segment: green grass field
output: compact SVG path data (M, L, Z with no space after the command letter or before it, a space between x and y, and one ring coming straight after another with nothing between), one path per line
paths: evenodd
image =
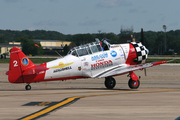
M177 59L173 61L171 61L172 59L147 59L146 62L147 63L161 61L170 61L170 62L167 63L180 63L180 59Z

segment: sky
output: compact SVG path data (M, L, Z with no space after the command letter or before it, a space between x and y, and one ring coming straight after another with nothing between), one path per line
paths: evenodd
M133 28L135 32L140 32L142 27L144 31L163 31L163 25L167 26L166 32L167 31L180 29L180 0L0 0L0 29L5 31L6 29L23 31L21 30L38 30L57 31L64 34L72 34L97 33L101 30L101 33L111 33L119 34L122 27L124 29Z

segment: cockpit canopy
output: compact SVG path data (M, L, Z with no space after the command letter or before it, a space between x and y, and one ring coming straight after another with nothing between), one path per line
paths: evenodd
M87 55L92 54L98 52L104 51L104 48L102 47L102 43L99 41L100 40L96 38L96 42L94 42L83 45L72 48L68 53L69 54L74 55L72 56L77 56L78 57ZM108 45L105 46L108 46L106 48L106 49L110 49L109 48L109 43L106 41L104 39L103 44L106 44L108 43ZM105 45L103 45L104 47Z

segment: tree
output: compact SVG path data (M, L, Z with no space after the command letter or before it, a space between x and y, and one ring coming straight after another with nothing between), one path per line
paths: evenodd
M3 37L0 37L0 43L5 43L6 41L7 40Z
M19 38L17 41L21 42L22 48L22 52L23 50L24 54L28 54L27 55L29 54L36 55L42 55L43 54L43 50L40 44L34 42L33 40L26 38ZM33 46L36 44L40 47Z
M67 45L68 44L66 44L63 49L64 51L64 55L66 55L70 49Z
M111 40L110 43L113 44L118 44L119 42L119 36L113 33L106 33L108 34L104 34L104 38L110 39Z
M71 42L69 46L70 50L71 49L74 47L76 47L76 44L73 42Z

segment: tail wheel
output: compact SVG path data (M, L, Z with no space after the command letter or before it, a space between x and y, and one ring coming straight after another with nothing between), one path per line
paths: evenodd
M105 83L104 83L107 89L113 89L115 87L116 83L115 79L112 77L106 77L105 79Z
M135 80L130 79L128 83L128 84L131 89L135 89L139 88L140 82L139 80L135 81Z
M31 86L29 84L25 86L26 91L27 90L31 90Z

